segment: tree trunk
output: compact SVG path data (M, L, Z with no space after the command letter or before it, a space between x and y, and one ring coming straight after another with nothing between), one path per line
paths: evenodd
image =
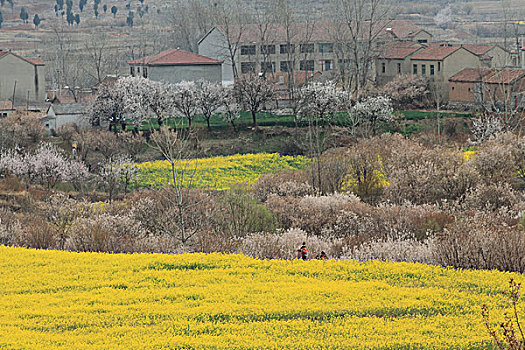
M252 115L253 123L253 127L257 128L255 127L257 127L256 116L256 111L253 110L251 111Z

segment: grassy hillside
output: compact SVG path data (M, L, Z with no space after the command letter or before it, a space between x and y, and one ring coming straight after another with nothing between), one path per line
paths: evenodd
M27 250L0 246L0 349L158 349L241 348L273 349L282 348L319 349L351 348L356 349L487 349L488 339L481 322L480 307L485 302L494 310L494 320L500 320L504 304L500 294L510 278L508 274L491 271L459 271L415 264L374 262L365 264L345 261L261 261L238 255L200 254L174 256L150 254L128 255Z

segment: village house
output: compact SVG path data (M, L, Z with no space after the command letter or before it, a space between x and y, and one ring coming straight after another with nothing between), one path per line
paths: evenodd
M420 44L416 43L391 43L383 46L375 61L376 69L376 81L380 86L390 81L398 75L413 74L427 77L431 80L434 90L439 93L441 102L448 102L449 92L449 78L465 68L490 68L492 58L484 54L477 54L469 50L462 45L452 45L445 43Z
M29 102L42 102L46 99L45 82L45 65L39 58L25 58L10 51L0 51L0 101L10 100L15 106L27 104Z
M335 23L299 23L290 28L286 28L281 25L269 25L263 33L258 25L252 24L228 28L222 27L214 27L199 41L198 46L199 53L208 57L223 61L222 70L223 83L227 85L233 83L235 69L238 74L260 73L264 75L280 75L274 73L287 73L293 71L320 72L327 72L348 67L353 63L348 49L351 42L349 31L347 25ZM372 31L372 38L368 37L367 22L362 23L360 43L371 39L375 47L391 41L409 41L425 43L431 40L432 35L409 21L391 21L382 23L376 23ZM235 52L235 67L231 64L230 52Z
M176 49L172 49L153 55L133 60L129 62L131 76L140 76L155 81L160 81L174 84L183 81L196 81L202 79L212 82L221 83L222 79L221 67L222 62L218 60L188 52Z
M498 109L502 109L504 105L512 109L523 108L525 102L524 98L525 88L525 70L508 68L498 69L475 69L471 68L462 70L449 79L449 86L450 102L453 103L471 106L477 106L484 105Z

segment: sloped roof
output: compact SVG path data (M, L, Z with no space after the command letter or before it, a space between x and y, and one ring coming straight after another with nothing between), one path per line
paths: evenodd
M36 66L45 66L45 63L39 58L29 58L23 57L14 53L10 51L4 51L0 50L0 58L1 58L9 54L11 54L23 60Z
M403 59L421 49L423 46L419 44L411 42L391 42L386 44L379 48L380 53L379 58L390 59Z
M449 81L454 82L481 82L483 77L493 72L489 69L483 68L465 68L451 77L450 76Z
M56 115L63 115L78 114L82 114L86 111L87 105L88 104L80 103L62 103L64 104L59 104L53 105L48 108L52 107Z
M462 48L460 45L448 45L431 45L424 49L416 53L411 59L416 60L442 60Z
M130 64L143 64L152 66L167 65L174 65L197 64L221 64L222 62L211 58L188 52L176 49L171 49L159 53L155 55L148 56L128 62Z
M287 41L287 32L291 35L292 42L299 42L303 40L314 42L333 42L335 38L348 37L350 34L349 25L345 23L324 22L310 23L300 22L302 23L296 23L287 31L283 25L276 24L272 24L265 28L265 37L269 39L269 43L283 43ZM393 20L391 21L382 21L374 22L372 29L370 21L366 21L351 23L355 32L359 23L360 39L366 39L371 31L371 36L375 38L379 37L405 40L410 39L423 30L411 22L406 20ZM233 25L227 28L223 26L219 26L209 31L199 42L199 44L216 28L225 35L227 34L231 40L236 42L240 38L239 42L244 43L262 42L260 26L256 24L246 24L241 26Z
M512 84L525 76L525 69L512 69L506 68L501 70L494 70L491 74L484 78L484 82L491 84Z
M10 101L0 101L0 110L6 111L7 110L14 110L14 107L12 102Z
M43 61L39 58L26 58L26 60L33 64L37 66L43 66L45 65Z

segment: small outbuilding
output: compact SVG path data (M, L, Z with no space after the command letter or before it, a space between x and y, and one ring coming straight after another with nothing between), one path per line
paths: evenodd
M83 103L64 103L62 104L51 104L48 108L45 116L42 120L45 126L50 132L57 131L62 126L66 124L73 124L80 128L88 128L90 125L85 116L87 104Z

